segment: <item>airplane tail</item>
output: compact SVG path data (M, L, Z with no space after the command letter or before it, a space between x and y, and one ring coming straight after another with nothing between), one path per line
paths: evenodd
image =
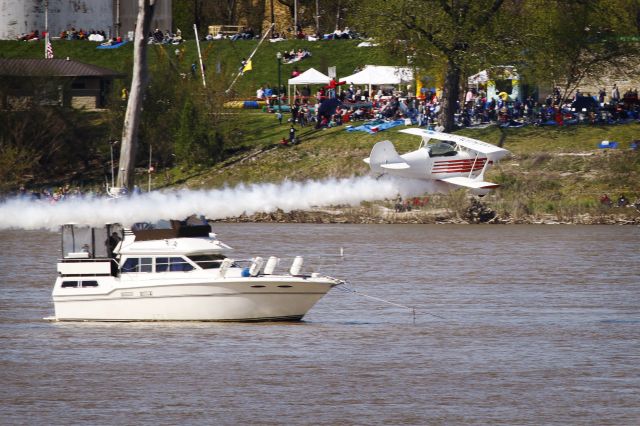
M369 158L364 159L364 162L368 164L374 173L382 174L389 170L406 169L410 167L397 152L392 142L388 141L382 141L375 144L372 150Z

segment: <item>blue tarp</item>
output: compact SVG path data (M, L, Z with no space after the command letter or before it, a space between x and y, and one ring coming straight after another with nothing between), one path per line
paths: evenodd
M612 141L602 141L598 144L598 148L603 149L614 149L618 147L618 142Z
M124 41L123 42L117 43L110 45L101 45L97 46L97 49L115 49L120 47L126 44L128 42Z
M350 132L357 131L365 131L371 134L374 134L387 129L405 124L404 120L400 119L401 120L390 121L392 122L386 122L382 120L377 120L365 124L360 126L347 128L346 130Z
M256 101L244 101L243 106L243 108L248 109L258 109L259 107L259 103Z

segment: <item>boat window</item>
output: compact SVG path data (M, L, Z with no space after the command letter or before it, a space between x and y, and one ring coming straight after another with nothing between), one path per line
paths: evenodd
M453 156L457 154L456 147L455 143L451 142L443 141L438 141L434 143L428 145L430 155L431 157L444 156Z
M157 257L156 260L156 272L167 272L190 271L194 269L193 265L187 262L187 260L181 257Z
M159 257L157 258L156 259L156 272L165 272L169 270L169 258L165 257Z
M123 265L121 269L123 273L132 272L137 272L139 260L138 258L128 258Z
M140 272L153 272L152 267L152 258L140 258L139 271Z
M170 259L170 263L169 267L170 271L190 271L194 269L194 267L183 258L181 257L171 257Z
M82 281L81 286L82 287L98 287L98 282L96 281Z
M63 288L74 288L78 287L78 281L63 281L62 285L60 286Z
M206 255L192 255L187 257L194 262L203 269L210 269L219 268L221 264L222 260L224 260L225 256L218 254L210 254Z
M122 273L135 272L153 272L153 258L128 258L125 262L122 267Z

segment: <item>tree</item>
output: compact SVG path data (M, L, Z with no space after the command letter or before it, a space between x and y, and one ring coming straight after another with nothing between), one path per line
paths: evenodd
M358 21L376 23L368 28L368 32L396 52L411 56L413 64L433 71L439 68L444 75L441 116L440 120L445 131L451 131L454 127L454 115L460 92L461 77L470 72L472 65L476 66L488 62L490 57L502 50L500 45L509 44L508 35L502 33L503 27L498 24L499 13L503 6L505 0L404 0L391 2L384 0L374 0L363 3L359 8ZM392 28L398 31L388 31Z
M138 0L138 14L135 33L134 50L134 61L131 86L123 128L119 169L116 186L121 187L133 188L135 159L138 141L138 133L144 92L148 79L146 54L147 42L147 35L150 30L155 4L155 0Z
M639 43L637 37L640 32L640 25L637 20L640 15L640 3L636 0L578 1L569 2L558 0L525 1L522 13L529 18L523 21L523 30L528 36L522 40L526 46L527 58L524 70L531 80L548 83L560 88L563 100L570 98L588 76L597 80L601 77L613 74L620 75L629 74L638 70Z
M219 128L221 123L215 123L219 125L212 125L211 120L208 116L207 111L201 103L198 107L191 97L187 97L184 102L175 136L175 152L180 162L191 166L196 165L206 165L213 164L222 158L224 143L224 137Z

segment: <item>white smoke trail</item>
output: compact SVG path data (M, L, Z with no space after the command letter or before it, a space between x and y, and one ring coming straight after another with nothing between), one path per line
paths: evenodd
M432 191L428 183L424 181L401 179L375 179L371 177L354 177L350 178L300 182L286 181L279 184L253 184L213 190L185 190L165 192L152 192L141 195L115 199L100 198L67 200L53 204L37 200L12 199L0 205L0 229L45 229L56 230L61 224L72 223L100 226L109 223L118 223L129 226L137 222L153 222L163 219L183 219L192 214L201 214L211 219L219 219L260 212L271 212L280 209L286 212L301 209L308 209L314 206L345 205L356 205L363 201L394 198L398 193L405 197L419 195Z

